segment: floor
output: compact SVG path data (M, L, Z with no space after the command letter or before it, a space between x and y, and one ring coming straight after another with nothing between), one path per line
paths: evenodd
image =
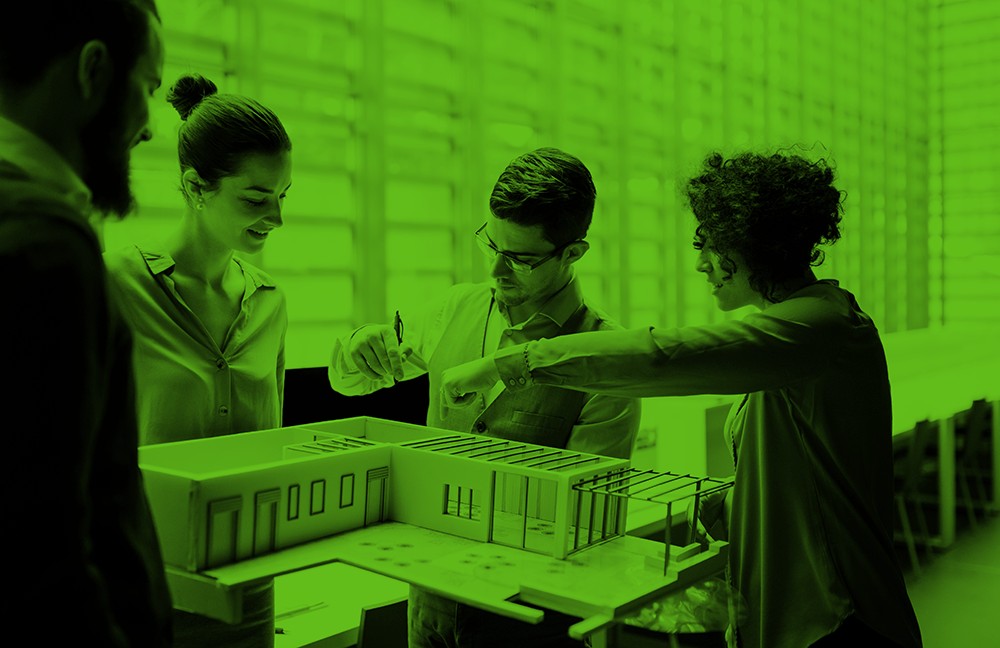
M958 529L955 543L949 551L935 554L932 560L918 547L923 572L921 578L917 579L910 568L910 560L904 546L897 546L897 552L902 565L909 595L920 625L924 648L948 648L954 646L979 646L1000 645L1000 626L997 621L1000 616L1000 516L994 516L984 521L980 514L980 526L974 533L968 526L968 518L961 507L958 516Z

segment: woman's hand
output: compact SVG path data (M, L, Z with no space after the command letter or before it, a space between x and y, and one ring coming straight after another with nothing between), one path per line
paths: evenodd
M688 526L692 527L694 539L701 544L706 544L714 540L728 540L729 525L731 513L731 494L733 489L729 488L724 491L703 497L701 499L698 515L698 520L694 519L694 498L689 501L687 511Z
M501 379L492 355L445 370L442 375L441 392L441 418L445 418L447 408L463 408L469 405L481 394L485 394Z

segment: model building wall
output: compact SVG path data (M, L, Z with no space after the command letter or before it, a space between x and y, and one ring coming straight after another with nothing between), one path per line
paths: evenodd
M147 493L160 538L164 562L193 571L219 566L384 520L392 446L370 442L365 447L328 454L304 454L283 460L287 447L310 441L332 439L337 436L291 428L140 448ZM202 446L214 445L212 453L203 453ZM202 469L199 473L180 470L176 467ZM249 465L245 463L263 460L267 463ZM215 470L220 463L226 470Z
M489 537L490 515L480 515L481 508L476 507L474 516L465 502L473 502L481 506L481 502L487 502L491 490L492 470L464 457L436 454L402 446L395 446L392 450L391 480L392 484L388 519L487 543ZM457 506L463 493L466 498L461 507ZM451 512L448 511L448 498L453 502Z
M580 481L626 469L629 461L477 435L452 433L441 437L401 443L393 449L394 484L416 484L413 488L393 489L390 517L396 520L481 541L498 543L561 558L586 546L624 533L624 508L612 507L609 520L605 520L604 495L595 499L589 494L582 502L572 486ZM595 536L589 529L581 535L574 527L577 514L589 528L593 512L597 513L596 524L600 528Z
M139 447L139 464L156 465L158 470L191 476L211 474L228 471L237 471L252 466L283 462L283 448L288 445L304 443L326 438L335 438L342 435L319 430L314 430L302 427L290 427L267 430Z
M560 558L591 543L623 533L624 524L603 524L597 539L589 529L607 517L602 503L589 494L584 502L571 487L580 481L628 468L629 461L368 418L360 418L140 448L140 463L165 562L194 572L219 566L390 519L475 540L515 546ZM624 506L611 512L612 521L624 519ZM579 526L589 527L581 538Z
M362 438L381 443L396 444L434 437L448 431L435 428L368 417L359 417L350 419L338 420L316 423L300 426L301 429L322 434L334 434L338 436L349 436Z

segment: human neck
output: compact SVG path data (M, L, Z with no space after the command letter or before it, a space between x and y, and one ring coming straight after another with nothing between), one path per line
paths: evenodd
M563 280L556 282L558 289L517 306L507 308L508 316L511 321L511 325L515 326L528 320L542 309L553 297L564 289L572 279L572 274Z
M64 159L78 177L83 177L83 151L78 135L70 131L72 120L56 112L56 107L60 102L54 101L44 93L30 90L20 97L13 93L0 93L0 116L28 131L48 144Z
M199 227L198 220L189 208L184 215L180 229L175 233L168 244L168 249L176 265L176 270L184 276L205 284L209 289L222 290L229 272L233 270L234 250L221 245L209 234Z
M519 306L508 307L507 310L508 317L512 326L516 326L528 320L541 308L533 302L527 302Z
M812 270L807 270L806 273L799 278L785 283L776 292L775 296L778 300L778 302L771 302L761 296L760 303L757 305L760 310L764 310L770 306L783 300L792 294L804 287L816 282L817 280Z

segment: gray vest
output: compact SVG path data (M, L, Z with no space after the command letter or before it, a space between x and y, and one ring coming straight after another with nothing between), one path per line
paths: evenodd
M440 386L442 373L449 368L484 357L486 327L492 309L497 307L490 289L484 286L484 292L472 294L456 308L455 317L448 323L440 343L428 363L431 401L427 419L427 426L560 448L566 447L573 427L578 420L587 396L584 392L549 386L537 386L514 394L504 389L484 411L485 396L480 396L479 403L460 409L449 409L445 420L440 418ZM556 334L560 335L612 328L584 304L569 318Z

